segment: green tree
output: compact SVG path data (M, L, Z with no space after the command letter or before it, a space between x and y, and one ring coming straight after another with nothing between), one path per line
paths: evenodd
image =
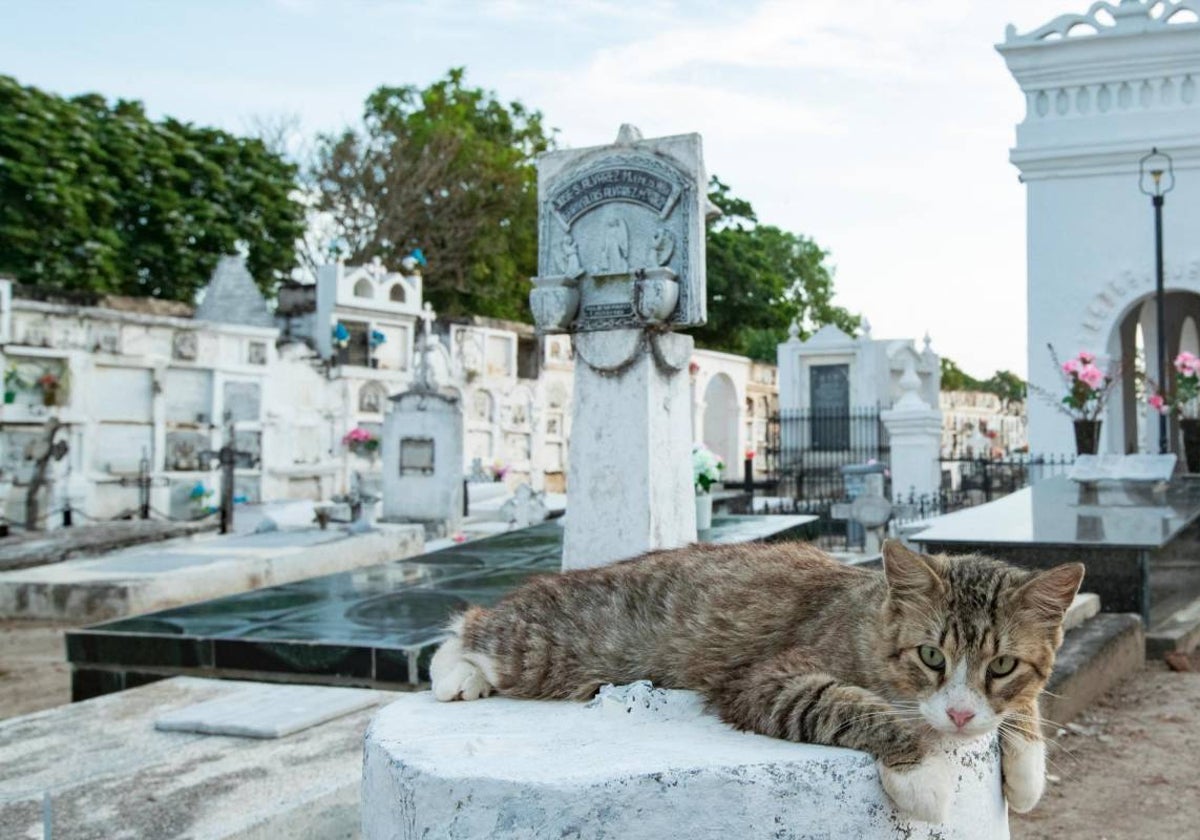
M1025 401L1026 396L1026 382L1011 371L999 370L986 380L980 380L963 371L952 359L942 356L940 360L941 376L941 390L946 391L980 391L995 394L1005 403Z
M949 357L940 356L941 387L942 391L965 391L980 390L980 381L966 373Z
M341 255L354 263L378 256L391 266L419 247L429 263L423 272L425 296L444 314L475 314L529 321L527 280L537 272L537 195L534 156L554 145L540 114L517 102L501 103L494 93L464 85L464 70L458 67L428 87L380 87L367 98L361 127L319 138L311 179L321 195L319 209L333 215L342 243Z
M729 187L714 176L711 180L709 198L724 214L709 227L707 237L708 324L693 331L699 346L747 355L758 360L775 362L777 344L787 339L789 325L796 321L804 338L824 324L834 324L851 334L859 327L860 318L833 304L833 272L826 262L828 253L807 237L759 223L750 202L732 195Z
M207 280L220 255L232 252L239 240L247 245L249 270L267 293L295 264L295 242L303 234L303 209L290 196L296 186L296 168L268 151L261 141L169 119L151 121L139 102L121 100L111 105L97 94L63 98L18 83L12 77L0 76L0 270L24 282L70 290L157 297L190 302Z

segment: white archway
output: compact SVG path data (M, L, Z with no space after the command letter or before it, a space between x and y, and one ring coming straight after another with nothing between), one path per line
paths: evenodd
M741 475L741 454L738 450L739 435L738 431L740 407L736 388L731 377L724 373L718 373L709 380L705 390L702 442L725 462L726 481Z

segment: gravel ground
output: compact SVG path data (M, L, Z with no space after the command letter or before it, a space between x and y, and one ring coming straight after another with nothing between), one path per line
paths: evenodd
M1013 815L1011 822L1012 840L1065 840L1071 837L1092 840L1171 840L1200 837L1200 652L1190 657L1191 672L1174 672L1158 661L1121 683L1061 732L1049 754L1051 778L1047 793L1037 808L1027 816Z
M70 702L70 669L65 658L64 625L39 622L11 622L0 622L0 719L26 714Z

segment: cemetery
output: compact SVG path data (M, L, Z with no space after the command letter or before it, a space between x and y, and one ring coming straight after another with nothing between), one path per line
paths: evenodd
M0 270L0 361L6 372L0 436L0 655L37 630L61 640L58 681L34 707L0 713L0 835L7 837L385 838L716 837L1018 838L1104 835L1105 825L1069 822L1115 789L1164 787L1183 804L1167 815L1113 814L1113 836L1189 836L1200 652L1200 258L1188 233L1200 171L1200 4L1191 0L1103 0L994 45L1025 100L1010 156L1026 200L1028 391L1020 398L945 388L949 361L930 330L877 338L869 321L799 314L770 333L775 363L704 340L702 330L736 307L710 247L729 211L699 132L649 137L630 122L580 145L528 145L530 260L519 282L524 320L465 311L438 273L436 239L355 251L348 235L310 268L265 290L253 245L221 248L190 301L37 284ZM830 687L870 693L833 675L808 704L780 679L772 716L790 702L791 740L734 729L699 692L645 681L604 685L585 702L498 697L495 660L463 649L463 613L496 604L526 583L704 543L743 550L752 543L811 544L829 552L831 574L896 576L894 545L930 555L985 555L1031 571L1082 563L1086 577L1063 601L1062 644L1030 724L1052 744L1031 815L1014 794L1012 730L930 741L916 769L802 735L810 709ZM887 778L933 779L949 792L936 817L907 810ZM1123 720L1120 745L1078 739ZM1118 777L1146 764L1164 781ZM41 679L17 671L0 657L0 679ZM574 638L602 647L573 615ZM447 668L472 676L445 692ZM919 716L899 703L873 715Z

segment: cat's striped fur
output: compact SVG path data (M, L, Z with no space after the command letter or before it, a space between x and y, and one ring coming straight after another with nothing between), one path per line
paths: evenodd
M775 737L865 750L878 757L884 784L898 805L919 817L936 820L945 813L952 781L939 751L929 749L937 733L969 737L1002 728L1006 792L1014 810L1029 810L1040 796L1045 772L1037 703L1062 639L1061 620L1081 581L1083 566L1072 564L1036 574L981 557L924 557L891 540L884 547L884 573L842 565L806 543L702 546L657 553L603 568L535 578L490 609L472 608L457 620L431 666L434 693L440 700L475 699L495 691L511 697L587 699L603 684L648 679L660 686L703 691L724 719L735 726Z

